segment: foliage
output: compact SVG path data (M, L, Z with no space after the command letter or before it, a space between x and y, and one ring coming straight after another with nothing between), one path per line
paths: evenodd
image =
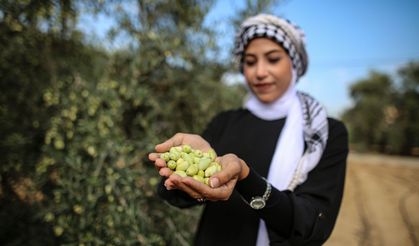
M243 93L243 88L221 84L221 77L228 67L208 59L206 52L217 52L213 32L201 26L211 3L207 1L131 1L128 9L121 1L101 1L100 5L91 1L23 1L3 1L0 7L0 128L1 132L0 201L0 245L19 245L30 242L34 245L66 244L71 245L101 244L187 245L191 242L200 208L186 211L176 209L162 202L153 194L159 177L146 157L156 143L179 131L201 132L212 116L222 109L239 106ZM85 35L76 29L78 14L85 7L95 12L104 11L116 18L118 25L112 32L113 36L125 35L131 44L122 50L105 51L97 44L89 44L83 41Z
M232 24L233 24L235 28L238 28L244 19L261 13L269 13L273 6L283 2L287 2L287 0L256 0L258 1L252 0L246 0L245 2L245 6L241 9L238 12L232 20Z
M419 63L412 62L401 68L398 72L401 82L400 90L399 109L399 123L402 130L401 134L404 140L401 145L401 153L406 154L412 154L419 155L419 124L416 122L419 122L419 114L418 116L419 108Z
M354 141L359 141L359 139L363 139L367 145L372 146L386 140L384 134L393 122L384 120L385 111L383 109L391 107L393 90L391 80L389 76L375 72L371 72L368 79L362 80L352 85L350 92L350 94L356 104L347 114L347 118L352 119L352 126L358 129L354 132L353 137Z
M152 144L156 142L155 128L145 112L139 112L138 125L144 128L134 134L126 130L126 111L131 111L132 104L126 104L127 91L122 84L115 81L103 80L94 85L78 78L74 81L62 82L62 87L55 91L47 92L52 94L51 98L58 98L56 105L45 96L45 103L53 107L59 107L59 114L51 119L51 126L46 133L44 153L37 165L37 174L46 179L53 188L45 210L44 219L54 225L54 234L60 238L60 243L109 244L126 244L163 245L173 240L168 241L170 229L162 233L160 223L177 224L173 220L174 215L166 214L171 210L163 211L154 208L161 207L161 201L155 198L154 187L158 181L155 171L143 158L152 150ZM144 100L146 93L135 95L142 107L155 107L152 101ZM176 233L178 228L172 228Z
M47 19L53 15L68 10L67 8L53 8L52 2L32 1L2 1L0 19L0 76L1 80L0 89L0 138L0 179L1 183L0 196L0 220L2 221L0 231L0 244L18 245L36 238L32 243L36 245L52 244L53 240L52 234L45 222L40 219L38 213L41 209L41 202L45 197L37 184L38 178L35 172L36 164L41 155L45 134L51 122L51 117L56 113L54 109L46 107L43 103L44 92L50 88L54 88L58 80L72 75L76 72L90 79L102 74L104 67L99 67L100 63L106 60L106 54L88 45L82 43L80 33L76 31L67 33L55 31L54 25L48 25ZM99 66L90 66L91 61Z
M351 86L350 94L354 102L354 106L346 111L343 116L343 120L348 123L351 135L351 142L360 149L388 153L409 155L416 154L419 143L418 137L419 129L417 126L417 116L419 101L419 63L412 62L401 68L398 73L398 77L394 79L388 75L376 72L371 72L368 78L358 81Z

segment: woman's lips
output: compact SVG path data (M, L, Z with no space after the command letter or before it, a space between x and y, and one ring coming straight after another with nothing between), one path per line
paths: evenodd
M258 83L253 85L256 91L261 93L268 92L270 91L273 85L273 83L260 83L260 84Z

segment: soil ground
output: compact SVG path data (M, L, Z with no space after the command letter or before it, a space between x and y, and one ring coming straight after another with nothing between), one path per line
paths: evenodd
M351 153L348 159L348 163L344 197L340 213L332 235L325 245L330 246L340 245L349 246L353 245L366 246L401 246L419 245L419 158L409 158L379 155Z

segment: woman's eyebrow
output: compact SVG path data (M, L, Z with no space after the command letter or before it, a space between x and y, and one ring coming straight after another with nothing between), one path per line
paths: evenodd
M272 50L271 50L265 53L265 55L268 55L274 53L284 53L284 51L279 49L274 49Z
M264 55L268 55L274 53L278 53L276 52L280 53L284 53L285 52L279 49L273 49L271 50L270 50L264 53ZM256 54L252 53L247 53L246 51L245 56L256 56Z

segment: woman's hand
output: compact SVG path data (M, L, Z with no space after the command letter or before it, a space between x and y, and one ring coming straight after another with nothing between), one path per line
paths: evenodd
M171 175L165 182L165 186L169 189L179 189L187 193L192 197L196 199L202 199L202 198L213 201L223 200L227 200L231 195L238 180L240 180L247 177L249 170L248 166L239 158L233 154L228 154L217 158L217 162L221 163L222 170L212 176L209 181L209 186L200 182L190 177L181 177L177 175Z
M209 186L198 181L190 177L182 177L178 175L172 175L173 171L167 167L166 162L160 158L160 153L169 151L171 147L187 144L195 149L199 149L205 152L212 148L211 147L208 142L198 135L181 133L178 133L171 138L155 147L157 153L149 153L149 159L154 162L156 168L161 176L167 177L164 184L168 190L178 189L187 193L192 197L196 199L201 199L203 198L214 201L221 200L227 200L231 195L238 180L244 179L249 174L249 168L245 162L233 154L228 154L217 158L217 162L221 164L222 170L212 176L209 181Z
M165 177L169 177L173 172L172 170L168 168L165 161L161 159L159 154L170 150L171 147L178 146L186 144L190 145L193 149L198 149L205 152L211 149L211 147L209 143L199 135L182 133L177 133L172 137L164 142L155 146L156 153L149 153L149 160L153 161L156 168L161 176ZM168 189L176 187L171 182L166 180L165 184Z
M169 151L171 147L187 144L191 146L192 148L201 150L202 151L207 151L212 148L211 147L209 143L204 139L200 136L195 134L179 133L177 133L172 137L164 142L160 144L156 145L155 150L160 153L164 152Z

